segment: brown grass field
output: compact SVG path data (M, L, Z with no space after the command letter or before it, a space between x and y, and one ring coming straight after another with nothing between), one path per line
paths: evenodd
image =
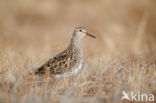
M147 103L156 103L156 0L76 0L9 0L0 0L0 103L133 103L126 100L121 101L122 91L126 91L129 95L131 91L143 93L152 93L155 97L155 102L144 102ZM84 65L82 71L78 74L70 78L56 79L46 76L41 78L30 73L32 69L40 66L58 53L66 48L69 43L73 30L76 26L83 26L87 28L90 33L94 34L98 38L94 39L85 36L83 41L84 55ZM145 103L141 101L135 103Z

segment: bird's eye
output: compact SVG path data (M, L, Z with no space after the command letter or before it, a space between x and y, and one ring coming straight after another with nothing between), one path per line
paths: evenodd
M82 32L81 28L79 31Z

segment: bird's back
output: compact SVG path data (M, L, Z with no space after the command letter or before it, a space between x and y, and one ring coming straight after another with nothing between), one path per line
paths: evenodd
M76 69L77 66L80 65L81 59L82 59L81 56L78 55L78 52L77 54L75 50L75 52L69 49L66 49L66 50L62 52L46 62L46 63L36 70L35 74L44 75L42 74L51 73L49 74L56 75L66 73L72 71L72 69Z

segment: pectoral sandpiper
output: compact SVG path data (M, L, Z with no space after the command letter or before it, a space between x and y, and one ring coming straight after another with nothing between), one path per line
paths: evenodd
M48 61L43 65L40 67L36 69L35 74L41 75L49 73L50 77L60 78L64 77L68 77L78 73L78 71L82 68L83 60L82 42L82 38L87 35L88 36L95 38L96 38L96 37L90 34L86 31L86 28L82 27L79 27L75 28L73 33L71 41L69 45L65 50L54 57Z

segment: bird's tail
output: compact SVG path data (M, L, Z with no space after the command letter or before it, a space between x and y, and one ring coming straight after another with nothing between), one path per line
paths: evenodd
M42 67L38 68L36 68L34 72L35 75L41 75L46 74L46 69Z

